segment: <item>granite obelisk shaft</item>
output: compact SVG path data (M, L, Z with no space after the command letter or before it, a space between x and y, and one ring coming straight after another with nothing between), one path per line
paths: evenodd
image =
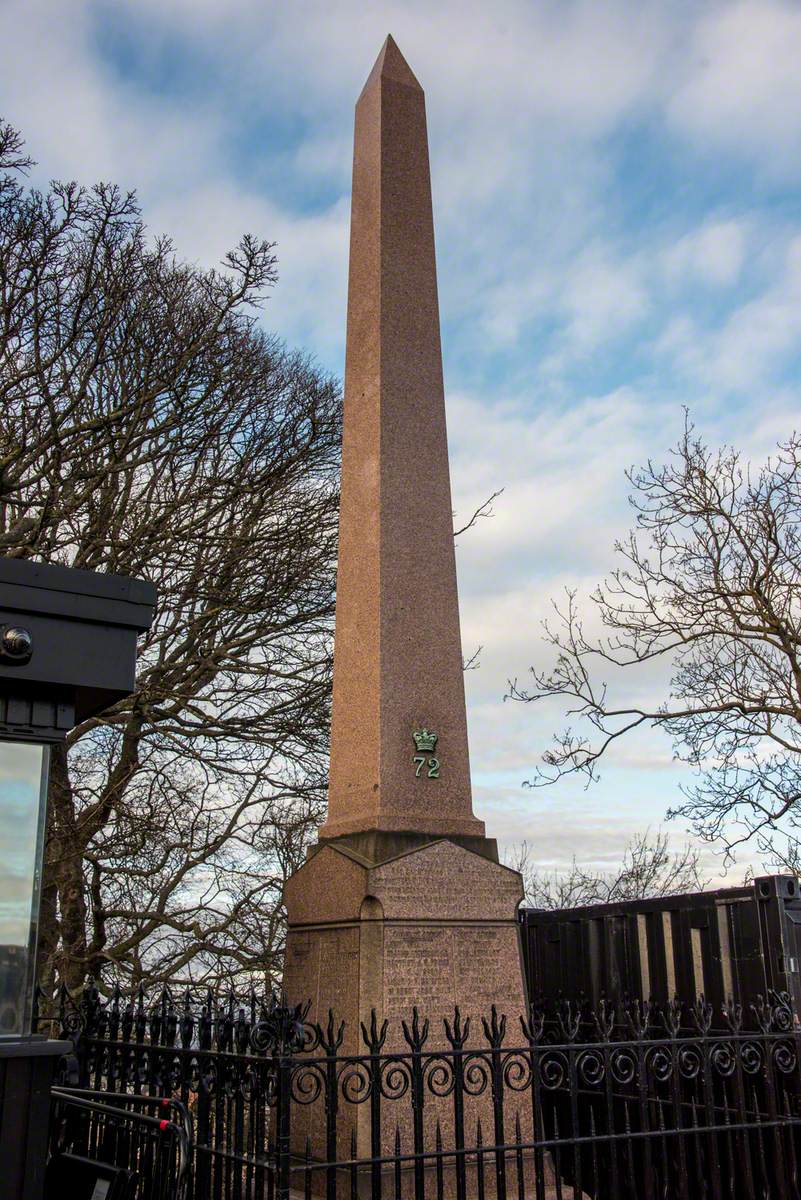
M482 836L485 828L472 811L443 384L431 195L424 93L391 37L387 39L356 106L345 385L345 406L328 822L320 830L323 839L371 830ZM414 732L425 728L436 733L437 777L431 777L429 763L415 764Z

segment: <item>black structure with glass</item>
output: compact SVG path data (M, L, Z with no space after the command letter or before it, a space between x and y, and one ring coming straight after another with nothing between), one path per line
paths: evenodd
M17 559L0 558L0 1179L9 1196L32 1200L41 1195L45 1166L51 1081L56 1062L70 1043L47 1040L31 1033L32 1005L50 750L78 724L128 696L134 688L137 636L151 627L156 595L154 586L147 582Z

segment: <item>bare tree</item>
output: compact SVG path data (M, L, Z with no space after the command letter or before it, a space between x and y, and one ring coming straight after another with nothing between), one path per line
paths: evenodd
M506 864L519 871L523 878L527 903L534 908L553 910L671 895L701 890L704 885L697 848L687 845L678 851L671 851L667 835L661 831L652 836L648 830L633 837L626 846L618 869L610 872L590 871L574 858L568 871L545 872L537 866L530 846L525 842L511 849L505 857Z
M760 470L752 469L734 449L708 450L689 423L667 466L648 465L628 474L637 526L615 549L622 563L590 598L605 633L597 637L586 635L575 594L570 592L555 625L546 625L546 637L557 653L551 670L532 669L534 686L510 688L514 698L531 703L550 697L566 702L569 725L557 736L532 784L544 784L572 772L596 779L600 761L614 744L643 726L663 730L672 740L676 758L689 764L695 776L676 809L704 839L723 839L729 850L750 839L770 856L783 829L793 843L801 818L801 441L795 432ZM626 678L660 659L670 668L670 681L664 693L645 706L626 696Z
M338 387L301 355L289 352L257 324L258 306L277 277L271 244L246 235L219 270L204 271L179 261L167 239L149 239L134 196L107 185L54 184L46 194L23 188L21 138L7 125L0 127L0 540L3 553L149 579L159 587L158 617L142 643L135 695L76 728L53 757L40 950L45 983L80 987L87 975L123 974L128 980L215 979L245 970L272 973L281 959L282 923L278 905L283 878L300 860L322 806L326 779L341 409Z
M466 523L459 528L454 530L454 538L457 538L477 525L481 519L490 519L495 515L492 506L495 500L499 498L503 493L505 489L501 488L496 490L476 508Z

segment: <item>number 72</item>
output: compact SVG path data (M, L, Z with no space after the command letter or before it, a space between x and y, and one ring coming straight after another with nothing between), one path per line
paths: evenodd
M440 776L440 765L439 760L435 757L426 758L424 755L416 755L413 760L416 765L415 776L419 778L423 767L427 765L428 768L427 773L427 778L438 779Z

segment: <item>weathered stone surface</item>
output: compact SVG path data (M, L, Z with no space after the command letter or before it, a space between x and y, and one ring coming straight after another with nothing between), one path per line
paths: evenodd
M352 853L325 846L286 881L284 888L284 900L293 925L324 924L336 921L343 922L358 920L361 904L367 892L367 866L356 859Z
M518 872L492 862L444 838L380 864L369 871L369 887L372 895L381 902L385 918L404 918L450 920L476 919L482 921L495 919L508 921L523 897L521 878Z
M310 850L311 855L324 845L344 847L373 864L386 861L408 851L429 844L436 835L411 830L401 831L386 831L368 830L332 838L318 836L318 842ZM448 832L448 839L495 862L499 861L496 838L481 836L473 836Z
M395 1049L402 1044L400 1023L416 1005L431 1021L434 1039L439 1038L443 1017L451 1017L455 1004L478 1020L494 1004L513 1019L527 1010L515 911L523 895L519 874L444 839L374 867L364 866L347 853L327 846L311 859L288 882L285 893L289 925L284 986L292 1003L313 1000L312 1017L323 1021L330 1007L342 1018L357 1010L362 1020L368 1020L372 1009L390 1020ZM347 1053L359 1052L358 1030L349 1019ZM345 981L359 998L337 1006Z
M431 1025L426 1050L447 1049L442 1018L453 1018L455 1005L473 1022L469 1046L485 1046L480 1020L494 1005L509 1018L509 1047L521 1041L517 1017L527 1010L519 947L519 931L514 915L522 893L519 874L444 839L370 868L354 861L350 855L327 845L295 874L286 893L289 924L284 985L291 1003L312 999L310 1018L325 1024L329 1008L347 1024L340 1055L365 1054L358 1023L369 1025L372 1010L390 1023L383 1053L408 1052L401 1024L416 1006ZM412 1118L408 1100L382 1103L381 1141L384 1153L392 1154L397 1131L404 1151L412 1149ZM453 1099L426 1092L424 1131L426 1149L433 1150L438 1122L445 1145L452 1136ZM324 1156L325 1119L321 1103L297 1110L294 1129L300 1152L309 1138L313 1156ZM344 1154L351 1129L355 1132L358 1155L370 1156L369 1104L342 1107L339 1133ZM492 1127L491 1090L488 1085L479 1096L466 1096L464 1107L466 1136L474 1138L478 1119L490 1139ZM531 1138L530 1099L509 1093L509 1120L519 1114L523 1139ZM323 886L344 899L339 908L322 899L318 889ZM489 1166L486 1196L491 1195L493 1172ZM453 1180L446 1178L445 1192L452 1193ZM412 1188L404 1172L404 1195ZM472 1179L468 1195L476 1194Z
M484 827L472 810L447 445L431 195L424 94L393 40L388 38L356 106L345 389L345 408L329 808L322 838L366 830L414 830L435 834L483 835ZM415 775L413 731L425 726L438 733L439 779Z

